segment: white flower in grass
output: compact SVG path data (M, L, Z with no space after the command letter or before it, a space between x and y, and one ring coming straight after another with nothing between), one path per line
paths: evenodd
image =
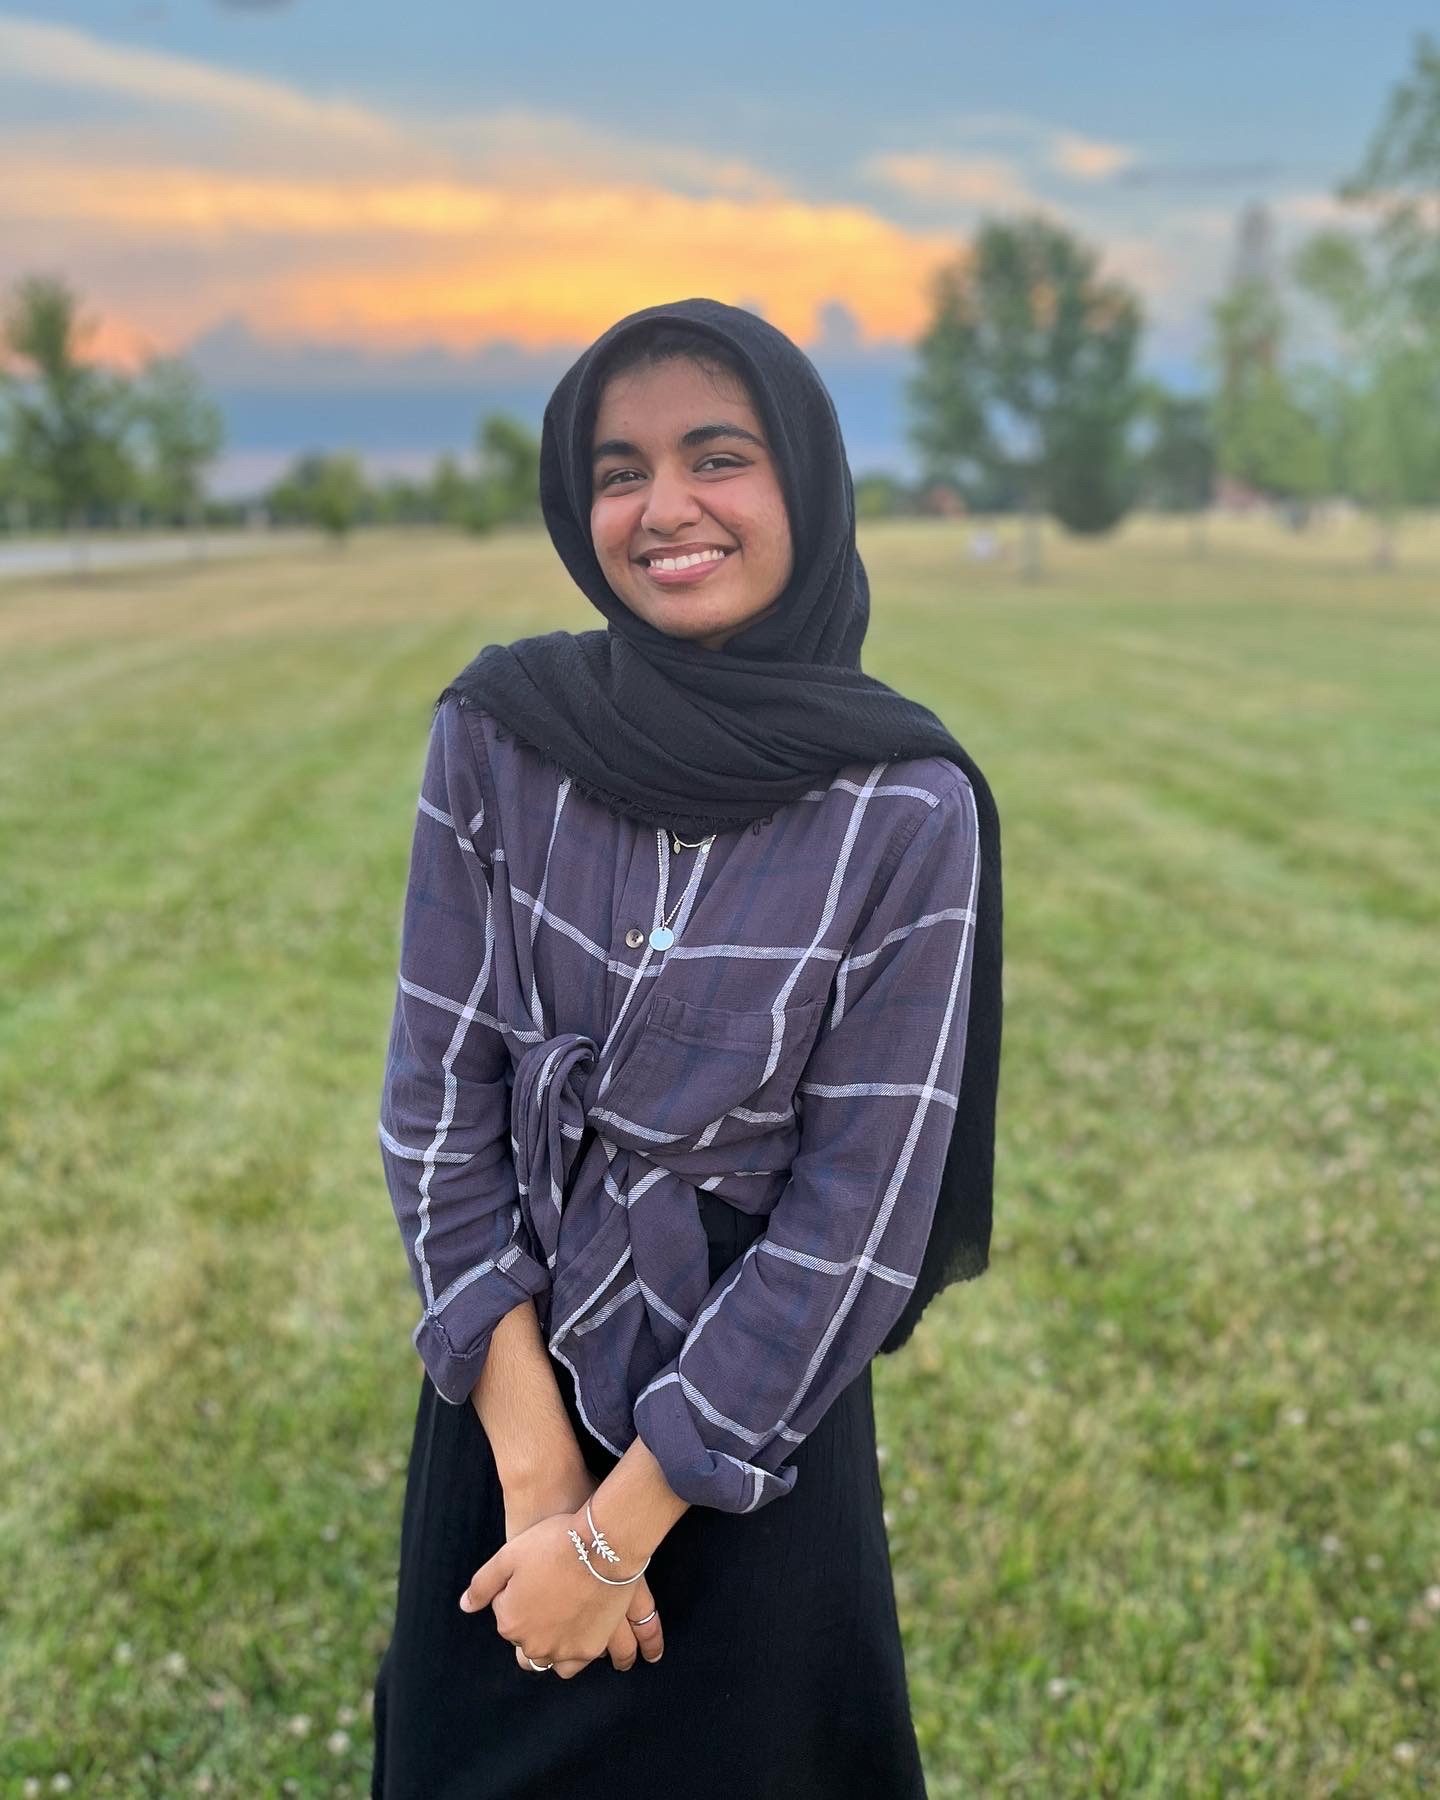
M50 1784L52 1793L63 1794L72 1792L73 1782L68 1773L60 1772L53 1776Z
M1050 1698L1057 1700L1062 1699L1067 1696L1075 1684L1071 1679L1062 1676L1050 1678L1047 1684L1047 1693Z
M344 1727L354 1724L357 1716L355 1708L348 1705L342 1705L337 1709L336 1720L338 1725Z
M1371 1630L1371 1621L1363 1615L1355 1615L1349 1622L1351 1631L1358 1635L1368 1635Z
M1380 1553L1374 1552L1367 1554L1364 1560L1366 1568L1376 1572L1384 1567L1384 1559Z
M327 1749L334 1755L343 1755L349 1748L351 1742L349 1733L343 1730L336 1730L330 1734L327 1740Z
M120 1666L128 1666L133 1662L134 1654L132 1644L122 1641L116 1645L112 1653L114 1662Z
M291 1717L286 1726L291 1736L302 1739L308 1736L311 1730L312 1722L309 1715L299 1714Z
M196 1775L192 1784L192 1789L196 1794L207 1795L213 1791L214 1782L212 1776L207 1772L202 1771Z
M166 1674L176 1677L182 1676L186 1673L188 1666L187 1660L183 1654L177 1651L173 1651L165 1656L162 1665Z
M1306 1408L1297 1406L1286 1409L1282 1415L1283 1423L1295 1427L1301 1427L1307 1423L1308 1415Z
M38 1800L42 1792L42 1784L38 1777L30 1777L25 1779L22 1788L23 1800Z
M1394 1745L1392 1749L1392 1756L1395 1761L1405 1766L1410 1766L1415 1763L1417 1756L1416 1746L1411 1742L1402 1740Z
M1334 1555L1339 1553L1343 1547L1342 1539L1334 1533L1327 1533L1320 1539L1320 1548L1327 1555Z
M1432 1584L1424 1590L1424 1603L1427 1609L1433 1612L1440 1612L1440 1584Z

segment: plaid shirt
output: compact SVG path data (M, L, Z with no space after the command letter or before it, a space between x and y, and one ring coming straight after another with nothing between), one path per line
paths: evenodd
M682 1499L747 1512L791 1491L797 1471L784 1460L873 1356L916 1281L952 1129L965 1043L979 849L973 792L962 770L940 757L848 765L771 817L675 853L669 834L613 814L488 715L445 701L432 726L415 824L379 1129L383 1167L423 1311L413 1341L440 1395L455 1405L468 1399L498 1320L532 1296L550 1352L569 1374L585 1426L617 1457L639 1432ZM766 1220L762 1236L712 1285L698 1191ZM665 919L675 934L669 949L648 941Z

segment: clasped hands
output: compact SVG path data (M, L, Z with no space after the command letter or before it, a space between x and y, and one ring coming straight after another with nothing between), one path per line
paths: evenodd
M616 1587L600 1581L583 1565L568 1534L573 1528L589 1548L592 1542L584 1505L596 1485L587 1476L579 1506L571 1510L573 1499L550 1511L554 1497L525 1505L506 1503L507 1542L476 1571L459 1602L465 1612L492 1606L498 1633L515 1645L518 1667L530 1673L529 1657L567 1680L607 1651L616 1669L630 1669L639 1650L649 1662L658 1660L664 1648L661 1622L645 1577ZM620 1581L642 1558L604 1567L611 1580Z

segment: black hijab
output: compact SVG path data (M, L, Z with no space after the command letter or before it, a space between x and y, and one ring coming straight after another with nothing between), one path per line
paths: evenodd
M575 633L560 630L484 647L439 697L487 711L614 813L695 838L767 817L846 763L938 755L958 763L972 783L979 822L980 868L966 1049L958 1103L933 1223L916 1287L879 1350L899 1349L933 1295L952 1282L978 1276L988 1265L1002 1010L1002 898L999 824L995 804L981 771L934 713L860 670L860 653L869 617L868 579L857 551L852 479L833 402L812 362L788 337L755 314L710 299L694 298L635 311L605 331L561 378L544 412L540 476L542 512L555 547L576 583L607 621L607 628ZM744 370L779 473L791 527L794 572L778 603L714 649L666 634L634 613L610 588L593 548L590 530L592 439L606 356L621 340L665 322L679 323L729 348Z

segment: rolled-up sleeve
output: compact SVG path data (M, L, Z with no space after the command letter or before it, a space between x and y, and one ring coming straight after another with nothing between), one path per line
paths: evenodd
M825 1021L799 1081L800 1139L787 1182L762 1235L713 1287L677 1355L637 1397L635 1428L681 1498L723 1510L750 1511L790 1492L799 1472L784 1461L875 1354L914 1287L931 1227L955 1115L965 1047L979 863L978 827L972 788L964 776L938 796L898 854L880 899L838 966Z
M495 927L485 845L486 801L473 740L453 700L445 702L434 719L421 785L404 903L396 997L382 1088L378 1136L387 1185L423 1311L412 1340L439 1394L454 1405L466 1400L480 1372L494 1328L512 1308L548 1287L548 1272L536 1258L520 1205L510 1141L509 1054L494 1015Z

